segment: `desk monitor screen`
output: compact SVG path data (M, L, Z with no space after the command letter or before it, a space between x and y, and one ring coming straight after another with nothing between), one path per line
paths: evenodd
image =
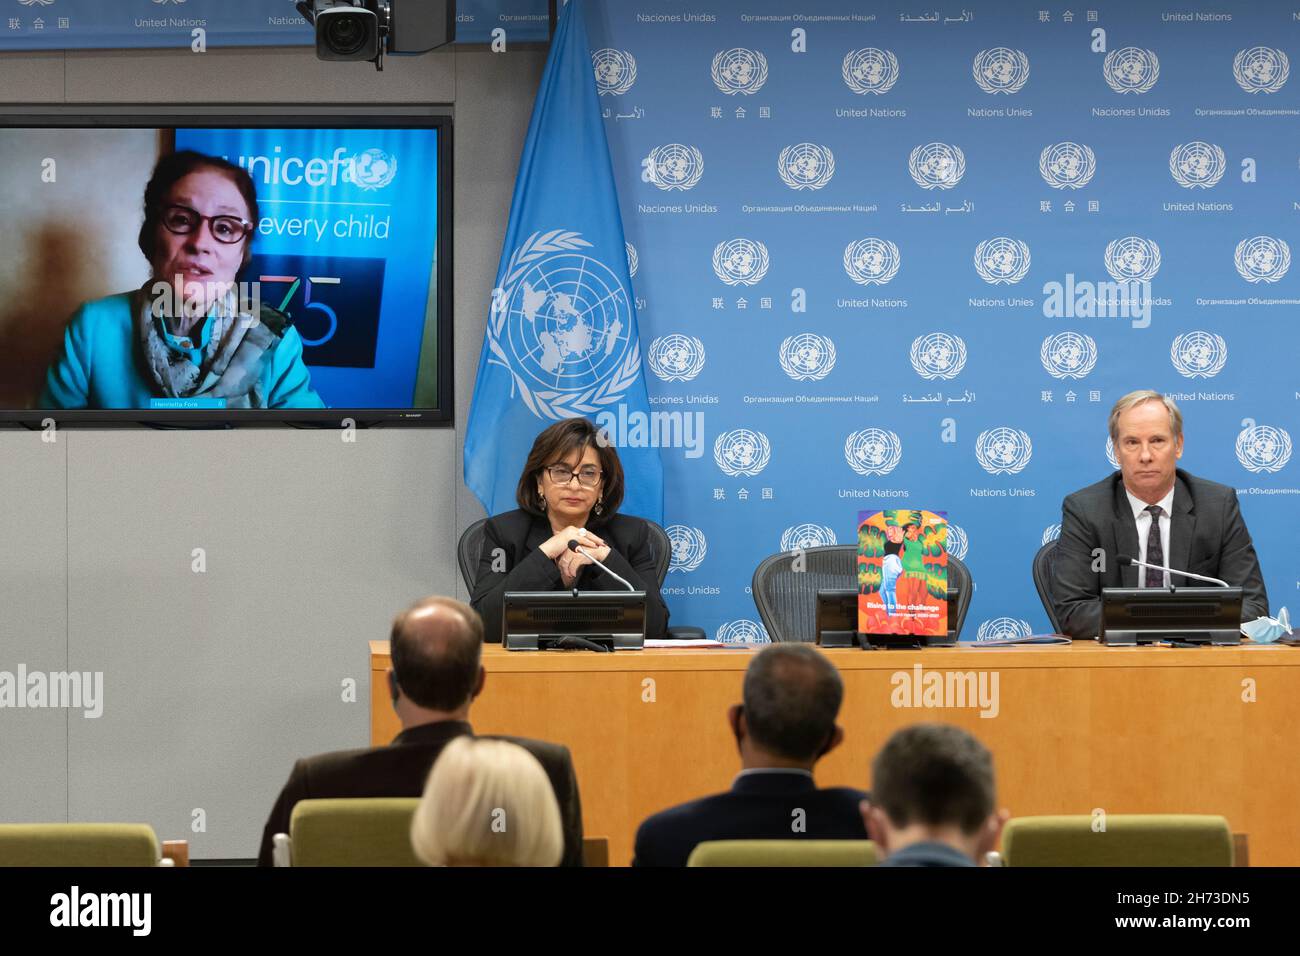
M581 638L611 650L643 649L646 621L646 595L644 591L546 591L542 592L507 592L504 596L502 643L507 650L544 650L556 648L567 638Z
M1102 590L1102 608L1099 641L1104 644L1123 645L1169 641L1203 644L1239 644L1240 638L1242 588L1197 587L1193 588L1107 588Z
M815 625L815 642L822 647L866 647L868 643L889 646L878 639L857 632L859 593L856 588L832 588L817 590ZM919 638L907 636L907 647L919 642L927 646L946 646L956 643L958 635L956 631L950 628L946 637ZM948 617L950 624L957 620L956 606L958 590L950 587L947 591Z

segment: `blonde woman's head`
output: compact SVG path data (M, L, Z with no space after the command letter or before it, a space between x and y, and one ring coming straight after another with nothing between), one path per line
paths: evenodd
M559 808L549 778L539 761L523 747L507 741L461 736L447 745L433 766L412 821L411 836L414 853L426 864L453 866L558 866L563 854L563 833Z

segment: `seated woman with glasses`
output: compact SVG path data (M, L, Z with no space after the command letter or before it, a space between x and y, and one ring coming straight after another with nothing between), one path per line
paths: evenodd
M235 288L237 275L251 260L251 245L259 215L255 184L245 169L217 157L186 150L161 157L144 192L144 220L136 240L150 267L151 279L140 289L84 303L71 317L61 351L49 369L38 407L53 409L156 408L190 398L208 408L324 408L302 357L302 339L285 314L263 304L256 316L242 309Z
M624 474L615 448L600 441L594 423L578 417L553 424L536 437L515 491L519 509L487 520L471 604L484 619L486 641L501 642L503 594L514 591L583 590L624 590L624 586L592 562L591 557L568 547L571 540L646 595L646 638L664 638L669 614L660 593L649 523L643 519L616 513L624 494Z

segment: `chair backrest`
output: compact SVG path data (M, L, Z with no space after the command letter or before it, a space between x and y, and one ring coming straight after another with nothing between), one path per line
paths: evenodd
M873 866L878 862L873 841L865 840L817 840L788 839L784 840L725 840L704 842L697 845L688 858L687 867L858 867Z
M1032 567L1033 580L1041 602L1047 615L1049 623L1054 633L1061 633L1061 625L1053 598L1054 566L1058 543L1055 539L1042 545L1034 557Z
M297 867L354 866L414 867L423 865L415 855L410 842L411 820L420 798L361 798L302 800L295 805L291 819L291 865Z
M60 823L56 824L0 824L0 866L107 867L150 867L160 865L161 855L160 845L152 828L145 824Z
M1221 816L1199 815L1109 815L1105 818L1105 831L1097 831L1093 815L1024 817L1014 818L1007 823L1002 836L1002 852L1008 866L1053 866L1180 867L1185 866L1228 867L1234 864L1233 838L1227 820Z
M856 545L831 545L776 553L761 561L754 573L751 591L764 626L773 642L815 642L816 601L818 590L857 588ZM970 573L964 562L948 555L948 585L957 591L955 606L951 608L949 628L959 638L970 603L972 590ZM793 569L796 556L801 560L801 571Z

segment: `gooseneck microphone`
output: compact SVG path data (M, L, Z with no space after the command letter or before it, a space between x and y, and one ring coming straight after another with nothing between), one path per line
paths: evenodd
M579 542L575 539L571 539L568 543L568 549L582 554L587 557L595 564L623 585L630 591L635 592L637 589L631 585L628 581L610 569L586 550L579 546Z
M1165 566L1152 564L1138 560L1128 555L1118 555L1118 561L1121 566L1135 566L1154 569L1171 574L1218 585L1226 588L1230 586L1227 582L1219 579L1179 570Z

